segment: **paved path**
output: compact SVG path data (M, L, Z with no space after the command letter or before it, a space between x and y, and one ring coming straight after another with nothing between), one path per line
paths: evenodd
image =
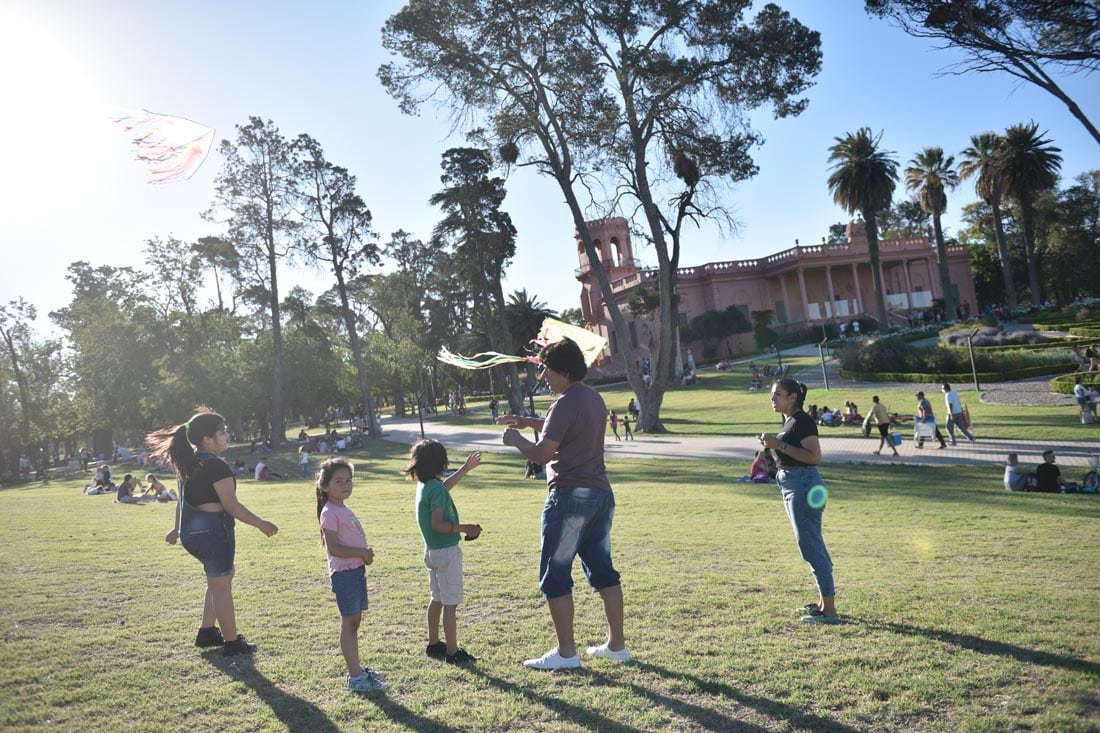
M958 446L940 450L934 440L925 442L925 449L917 450L911 438L911 430L902 432L906 440L899 448L900 458L871 455L878 444L878 438L830 437L830 431L845 431L849 436L857 433L856 428L822 428L821 441L826 463L902 463L910 465L995 465L1002 468L1007 453L1016 452L1024 466L1041 462L1041 453L1049 447L1057 449L1057 463L1065 467L1082 467L1089 464L1091 453L1100 456L1100 440L1065 442L979 439L976 443L960 442ZM752 437L715 437L637 434L634 441L615 442L610 435L605 443L606 455L611 458L715 459L744 464L745 473L760 444ZM493 426L457 426L429 419L424 422L425 435L438 440L458 454L475 450L518 455L514 449L500 443L501 429ZM420 438L419 423L414 419L384 420L384 439L410 445Z

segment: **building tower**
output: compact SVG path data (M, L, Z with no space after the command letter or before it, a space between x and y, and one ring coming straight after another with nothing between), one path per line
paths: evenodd
M622 217L610 217L587 222L596 252L609 280L613 283L623 278L638 273L639 266L633 255L627 220ZM607 337L609 319L595 274L584 247L582 240L578 234L576 238L579 266L575 272L576 278L583 284L580 298L583 318L590 327Z

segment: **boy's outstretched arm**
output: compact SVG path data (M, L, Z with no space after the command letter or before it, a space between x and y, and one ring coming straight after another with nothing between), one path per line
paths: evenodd
M479 451L475 451L469 455L463 465L443 482L448 491L452 489L467 473L480 465L481 459L481 455Z

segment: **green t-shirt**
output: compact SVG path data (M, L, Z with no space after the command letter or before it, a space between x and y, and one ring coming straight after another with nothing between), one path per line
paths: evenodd
M424 483L419 483L417 487L416 503L418 523L427 549L440 549L453 546L459 543L462 536L458 533L450 534L433 531L431 524L431 516L435 509L442 509L444 521L459 523L459 517L456 506L445 485L437 478Z

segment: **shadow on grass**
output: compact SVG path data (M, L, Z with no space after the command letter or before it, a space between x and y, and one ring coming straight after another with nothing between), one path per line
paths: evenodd
M753 709L778 721L782 721L795 730L820 731L837 731L841 733L855 733L856 729L839 722L813 714L808 714L795 707L769 699L744 693L725 683L717 682L690 674L671 670L658 665L642 662L632 661L631 665L658 675L666 679L690 683L702 691L729 699L739 704ZM715 730L743 730L750 731L770 729L720 716L709 710L703 709L706 715L718 718L714 723L694 717L699 723ZM657 700L664 698L636 685L630 685L635 693ZM693 709L698 707L675 701L674 704Z
M886 631L897 634L934 639L941 642L985 654L1011 658L1024 663L1061 668L1069 671L1100 675L1100 663L1080 659L1036 650L991 640L968 634L962 634L941 629L928 628L893 622L849 616L848 620L862 625L868 628Z
M629 665L658 675L666 679L687 682L706 692L729 699L779 720L783 720L795 730L855 732L851 728L819 716L806 714L790 706L766 699L744 694L727 685L654 665L634 661ZM753 723L736 719L710 708L663 694L634 683L627 683L618 678L583 667L568 674L586 676L590 682L604 686L628 688L634 696L643 698L704 730L755 733L771 729ZM595 711L565 702L555 697L539 694L520 685L491 675L473 667L471 672L483 677L487 682L502 691L521 695L532 703L540 705L573 723L588 728L600 730L637 731L640 729L608 718Z
M250 688L264 703L268 705L274 714L286 727L289 732L334 733L340 729L323 711L315 705L301 698L283 692L254 667L249 657L223 657L217 650L203 655L203 660L228 676Z
M594 710L578 706L548 695L540 694L518 684L490 674L476 667L468 667L470 673L481 677L489 684L503 692L521 696L531 703L539 705L555 713L565 720L592 730L613 730L631 733L642 733L642 729L633 727L608 718ZM578 670L571 670L567 674L596 678L589 670L582 668Z

